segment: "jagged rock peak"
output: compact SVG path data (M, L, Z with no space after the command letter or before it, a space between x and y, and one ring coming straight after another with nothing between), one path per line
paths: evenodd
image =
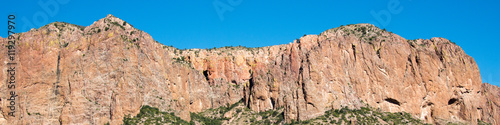
M112 17L116 18L114 15L110 14L109 14L104 18L114 18Z
M111 29L112 30L118 29L127 30L127 31L129 30L136 29L131 25L129 24L125 21L112 15L113 14L109 14L104 18L100 19L97 21L96 21L91 25L85 28L85 32L88 33L88 32L92 32L96 29L102 29L106 30L106 31Z
M105 20L106 22L104 23L111 23L108 21L112 20L111 21L121 22L125 22L125 21L111 14L108 14L105 18L99 19L101 20Z

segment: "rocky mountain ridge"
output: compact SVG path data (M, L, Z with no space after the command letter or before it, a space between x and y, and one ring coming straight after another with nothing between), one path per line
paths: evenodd
M429 123L446 123L450 122L475 123L480 120L499 125L500 109L499 88L482 82L478 67L473 58L469 56L458 46L443 38L407 40L397 35L368 24L360 24L344 26L328 30L318 35L307 35L288 44L256 48L236 47L228 47L212 49L195 49L183 50L163 45L155 41L151 36L116 17L109 15L86 27L57 22L17 35L18 84L16 88L18 94L16 118L7 115L8 98L7 87L4 82L0 86L1 107L0 124L26 124L31 123L54 124L121 124L125 115L137 115L143 105L157 107L162 111L170 111L184 120L190 121L190 112L198 112L235 103L243 99L243 104L255 112L283 108L285 121L306 120L323 115L325 111L347 107L353 109L368 106L390 112L407 112L414 117ZM6 74L7 66L4 64L0 77L0 81L7 80ZM1 38L2 44L7 43L7 39ZM6 62L6 58L0 58L0 62ZM4 50L0 54L7 55Z

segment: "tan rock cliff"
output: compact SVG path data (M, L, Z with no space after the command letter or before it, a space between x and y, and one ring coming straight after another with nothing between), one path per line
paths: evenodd
M325 31L318 35L307 35L288 44L257 48L231 47L212 49L197 49L181 50L158 43L148 34L113 16L109 15L86 27L57 22L23 33L18 34L16 48L16 92L18 96L16 103L16 117L7 116L9 109L7 79L6 48L2 47L0 62L4 62L0 74L0 124L27 124L31 123L54 124L121 124L124 116L137 114L142 105L150 105L164 111L172 111L183 119L190 119L189 112L197 112L234 103L243 98L246 105L252 110L262 111L284 107L286 120L306 120L323 114L326 110L343 107L357 108L367 106L378 108L390 112L404 111L429 123L440 123L453 122L476 123L477 119L500 125L500 89L496 86L481 82L479 70L473 58L469 56L458 46L443 38L408 40L369 24L360 24L343 26ZM0 38L2 46L6 46L7 38Z

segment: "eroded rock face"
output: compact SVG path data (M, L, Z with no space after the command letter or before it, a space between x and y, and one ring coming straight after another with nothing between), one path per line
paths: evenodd
M475 123L478 119L500 125L498 120L500 109L499 88L488 84L483 85L476 62L458 46L443 38L409 40L367 24L350 25L328 30L318 35L306 35L289 44L257 48L232 47L207 50L203 49L180 50L157 43L150 35L111 15L104 18L85 28L63 23L53 23L39 29L20 34L17 46L18 64L16 92L18 96L16 117L8 116L7 87L5 82L0 83L1 110L0 123L9 124L41 123L48 124L121 124L124 115L136 115L143 104L158 107L163 111L171 111L185 120L190 120L189 112L197 112L234 103L243 98L246 105L251 109L257 111L284 108L286 120L305 120L322 115L326 110L343 107L357 108L365 106L369 106L392 112L404 111L429 123L461 122ZM6 81L6 58L0 58L0 62L4 62L0 77L0 81ZM3 44L7 43L5 38L0 38ZM1 55L6 55L6 51L0 51Z

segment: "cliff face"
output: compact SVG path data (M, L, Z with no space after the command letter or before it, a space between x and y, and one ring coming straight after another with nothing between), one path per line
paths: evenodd
M368 24L360 24L344 26L328 30L318 35L306 35L289 44L257 48L229 47L214 49L197 49L181 50L158 43L148 34L113 16L109 15L89 26L84 27L63 23L52 23L41 28L18 34L16 46L16 90L17 96L15 117L7 115L10 102L5 99L9 97L7 84L7 58L0 58L0 62L4 62L0 76L0 106L0 124L22 124L33 123L56 124L121 124L124 116L137 114L143 104L156 107L163 111L171 111L185 120L190 119L189 112L199 112L207 109L233 104L244 98L244 104L254 111L262 111L284 107L285 120L306 120L323 114L326 110L344 107L355 108L368 106L391 112L405 111L429 123L461 122L476 123L477 119L500 125L500 88L482 82L477 65L460 47L443 38L433 38L429 40L407 40L399 36ZM7 51L3 47L0 54L7 56ZM2 45L8 42L6 38L1 38Z

